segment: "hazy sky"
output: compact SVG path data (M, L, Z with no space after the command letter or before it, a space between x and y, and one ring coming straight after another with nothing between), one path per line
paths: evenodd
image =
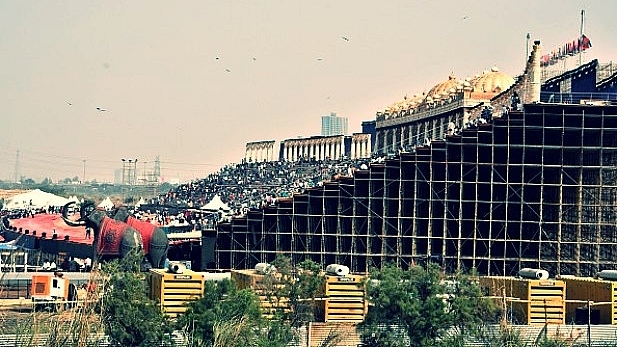
M242 160L246 142L319 135L321 116L333 112L349 119L349 132L360 132L362 121L375 118L375 112L407 96L427 90L453 73L460 79L494 66L515 77L524 70L526 33L542 43L545 53L578 37L583 8L586 12L585 30L593 45L585 57L617 62L617 1L523 0L462 0L458 1L408 0L365 1L361 0L183 1L83 1L36 1L0 0L0 180L14 179L16 166L20 175L38 180L83 176L84 162L86 180L113 181L113 171L122 168L121 158L138 158L138 170L150 170L158 155L165 180L202 178L224 165Z

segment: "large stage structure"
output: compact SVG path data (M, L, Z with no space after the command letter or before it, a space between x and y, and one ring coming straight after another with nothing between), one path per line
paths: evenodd
M523 74L509 87L473 104L455 89L448 102L431 105L430 110L389 117L377 114L378 147L392 151L398 143L416 141L393 127L415 120L421 124L442 124L430 129L443 129L445 124L454 123L444 137L408 148L349 177L342 177L288 199L279 199L276 206L250 212L245 216L219 225L213 265L219 268L250 268L259 262L270 262L280 254L290 256L294 262L310 259L323 264L344 264L357 274L392 262L405 268L417 262L431 261L441 264L447 272L475 269L481 275L514 275L522 267L547 269L552 276L558 274L593 276L600 269L617 269L617 74L595 60L542 82L540 43L536 42Z

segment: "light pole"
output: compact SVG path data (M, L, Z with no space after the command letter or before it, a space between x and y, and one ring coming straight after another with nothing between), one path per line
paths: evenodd
M136 179L137 165L138 159L129 159L121 158L123 164L122 169L122 184L133 185L136 183Z
M132 184L135 185L137 180L136 181L137 174L136 176L137 168L137 161L139 160L135 159L134 161L133 168L133 177Z
M126 184L126 159L122 158L122 184Z
M85 184L86 178L85 179L86 165L86 161L87 160L83 159L83 169L82 184Z
M133 168L133 161L132 159L128 159L128 172L127 177L128 185L132 185L132 180L133 176L132 172Z

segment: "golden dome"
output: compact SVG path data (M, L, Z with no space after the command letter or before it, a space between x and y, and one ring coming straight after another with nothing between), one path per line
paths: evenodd
M503 91L507 89L513 85L515 81L512 77L498 70L498 68L494 67L489 71L485 71L480 75L479 75L470 82L474 92L494 93L498 93Z
M438 99L443 96L446 96L450 94L450 88L456 88L459 83L458 79L454 75L450 75L447 80L434 86L426 95L434 99Z

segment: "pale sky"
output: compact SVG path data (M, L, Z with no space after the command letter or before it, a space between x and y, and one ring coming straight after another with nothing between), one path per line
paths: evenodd
M418 94L447 79L451 73L462 79L495 66L514 77L524 71L526 34L541 42L545 53L579 37L582 10L586 10L585 31L593 45L584 58L617 62L617 0L576 1L566 0L533 1L468 0L454 1L416 0L367 1L363 0L179 1L0 0L0 180L14 180L16 166L20 175L38 180L83 176L84 163L86 180L113 181L113 171L122 168L121 158L138 158L138 170L151 170L155 157L159 156L164 179L199 179L227 164L242 160L246 142L311 136L320 134L321 116L333 112L349 119L349 132L361 132L361 122L375 118L375 113L407 95Z

